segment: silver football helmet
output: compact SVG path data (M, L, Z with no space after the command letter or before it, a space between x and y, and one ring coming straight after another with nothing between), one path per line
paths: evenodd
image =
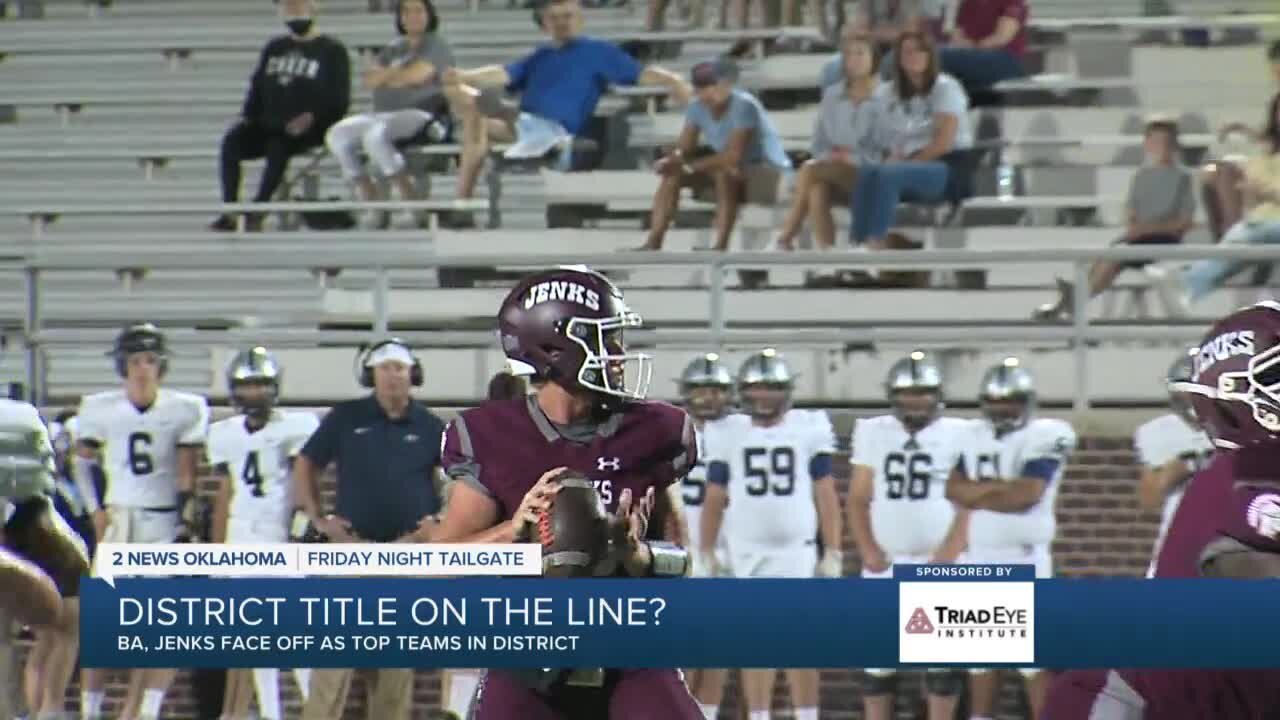
M980 382L979 403L983 414L999 434L1010 432L1024 426L1034 413L1036 394L1034 380L1031 374L1016 357L1008 357L985 372Z
M771 419L779 417L790 408L795 377L782 355L772 348L767 348L748 357L740 367L737 378L737 388L740 401L745 411L754 418Z
M936 418L942 407L943 377L939 366L922 351L914 351L898 361L890 368L885 384L887 396L893 408L894 413L910 432L917 432L930 424Z
M1173 363L1168 370L1166 377L1171 409L1193 427L1201 427L1194 408L1185 392L1174 391L1174 383L1193 383L1195 360L1198 349L1193 347L1185 350Z
M695 358L685 367L678 381L680 394L685 405L691 415L699 420L714 420L724 415L730 402L735 378L717 353L706 353Z
M279 398L283 375L282 365L264 348L259 346L239 352L228 365L226 376L229 393L236 408L250 418L262 421L269 416Z

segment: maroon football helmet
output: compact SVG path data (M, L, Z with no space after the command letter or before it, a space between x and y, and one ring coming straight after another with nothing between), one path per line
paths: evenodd
M1189 393L1196 417L1218 447L1232 449L1280 441L1280 301L1264 301L1237 311L1216 323L1200 344L1194 358L1194 368L1189 381L1172 383L1171 390Z
M502 347L516 372L524 371L572 390L583 390L624 399L644 399L651 377L651 358L645 354L627 351L623 335L625 329L642 327L642 319L627 306L619 289L604 276L583 266L566 266L534 274L518 283L504 300L498 315L498 327Z

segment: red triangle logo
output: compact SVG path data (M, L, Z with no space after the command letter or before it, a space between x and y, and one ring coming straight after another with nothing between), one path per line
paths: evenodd
M918 607L912 614L905 628L905 632L909 634L932 634L935 629L926 612L923 607Z

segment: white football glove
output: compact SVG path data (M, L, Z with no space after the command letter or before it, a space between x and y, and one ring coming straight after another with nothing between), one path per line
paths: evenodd
M828 550L823 553L816 567L816 574L819 577L830 578L838 578L843 576L843 555L841 551L837 550Z

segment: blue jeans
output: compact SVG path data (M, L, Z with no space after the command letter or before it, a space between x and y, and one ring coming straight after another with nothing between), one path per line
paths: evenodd
M976 89L988 89L997 83L1006 80L1024 77L1026 73L1019 60L1005 49L989 49L942 47L940 51L940 63L943 71L953 76L971 93Z
M947 186L949 169L943 162L931 161L927 162L899 162L875 165L870 164L859 166L852 198L853 224L851 234L855 243L860 244L868 238L884 238L891 227L900 201L936 202L942 200Z
M1218 259L1207 259L1194 262L1183 271L1183 281L1187 289L1189 301L1196 302L1222 286L1230 277L1254 263L1244 261L1230 261ZM1252 223L1244 220L1232 226L1223 237L1222 244L1280 244L1280 221Z

